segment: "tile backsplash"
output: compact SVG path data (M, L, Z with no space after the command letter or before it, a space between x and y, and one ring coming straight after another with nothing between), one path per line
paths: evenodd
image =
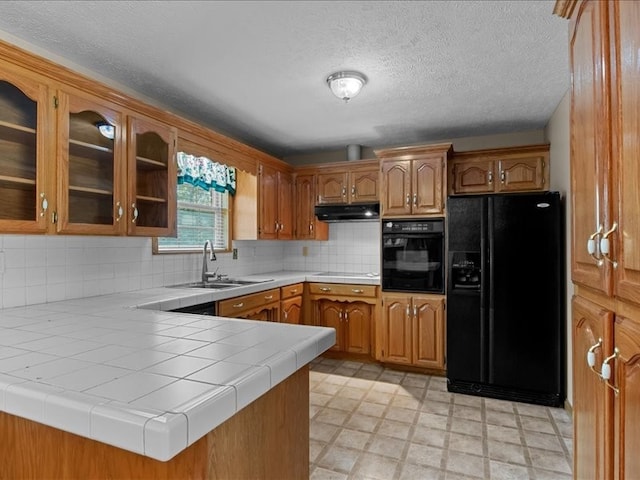
M0 235L0 307L5 308L163 286L197 280L200 276L202 254L152 255L151 238L75 236ZM231 253L217 254L217 262L210 262L209 269L236 276L283 270L318 271L379 272L379 261L380 228L377 222L365 223L338 223L330 225L330 239L326 242L304 241L236 241L233 246L238 249L238 259L234 260ZM308 254L303 257L303 246Z

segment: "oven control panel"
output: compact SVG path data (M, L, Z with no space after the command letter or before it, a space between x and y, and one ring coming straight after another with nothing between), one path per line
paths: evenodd
M444 232L444 219L424 219L426 220L414 221L396 221L386 220L382 222L382 229L383 233L435 233Z

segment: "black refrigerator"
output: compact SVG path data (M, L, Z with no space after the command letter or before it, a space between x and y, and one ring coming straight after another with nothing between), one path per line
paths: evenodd
M552 406L562 406L565 398L565 314L564 233L563 206L558 192L534 194L504 194L449 197L447 205L447 245L448 249L447 288L447 383L449 391Z

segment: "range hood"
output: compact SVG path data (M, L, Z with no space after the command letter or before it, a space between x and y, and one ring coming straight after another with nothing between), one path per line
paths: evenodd
M314 212L319 220L327 222L365 221L374 221L379 219L379 203L369 203L367 204L361 204L349 205L343 204L321 205L315 206Z

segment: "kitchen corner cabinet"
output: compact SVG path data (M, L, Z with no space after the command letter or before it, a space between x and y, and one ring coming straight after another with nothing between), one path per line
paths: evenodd
M47 164L51 148L51 105L48 86L20 69L3 66L0 70L0 232L17 233L45 233L49 220L49 212L53 211L55 199L52 186L48 184ZM54 178L53 171L48 177Z
M295 193L294 197L295 209L295 229L294 234L296 240L328 240L328 223L319 221L315 215L314 211L316 195L316 188L317 176L313 174L302 174L295 177L294 187Z
M532 146L464 152L456 152L449 164L449 194L500 193L524 191L540 191L548 189L549 183L549 145L536 145Z
M369 285L319 283L310 283L308 286L309 298L312 307L313 325L329 327L336 329L336 343L330 351L345 353L370 355L372 351L374 332L377 304L377 286Z
M125 232L125 175L124 136L122 131L124 114L96 98L71 91L58 91L56 96L58 137L57 142L58 176L57 191L57 231L62 233L118 235ZM108 138L100 133L96 126L101 123L108 123L114 127L114 138Z
M280 319L280 289L277 288L257 293L241 296L219 301L217 307L217 314L222 317L239 318L255 320L278 322Z
M382 293L381 348L379 355L380 361L414 366L436 370L445 370L445 322L444 318L445 300L443 296L431 295L414 295Z
M640 356L640 215L637 184L640 173L637 156L640 145L640 93L637 86L640 82L640 31L637 27L640 11L639 2L589 1L558 1L554 10L556 14L570 18L569 37L570 66L572 75L570 129L571 133L572 231L572 280L575 286L573 310L574 428L574 475L578 478L610 480L631 480L640 477L640 457L636 453L640 446ZM588 352L593 360L593 371L587 363Z
M260 164L259 169L259 239L279 239L283 240L292 239L294 230L293 219L293 182L291 174L266 164Z
M451 144L438 144L418 147L404 147L374 151L381 160L381 170L382 174L381 189L381 214L382 218L403 217L414 215L443 215L445 208L446 180L446 168L447 162L453 151Z
M128 201L126 207L128 211L127 232L131 235L158 236L171 236L176 234L176 199L177 175L175 158L177 134L176 129L150 119L140 117L128 116L128 153Z
M280 319L280 323L300 324L301 322L302 305L303 283L297 283L299 284L290 285L280 288L280 295L281 301L280 310L281 314Z
M379 178L377 162L370 166L361 166L349 168L345 168L344 166L331 168L332 171L325 171L317 175L318 193L317 200L317 204L352 204L374 202L379 201Z

